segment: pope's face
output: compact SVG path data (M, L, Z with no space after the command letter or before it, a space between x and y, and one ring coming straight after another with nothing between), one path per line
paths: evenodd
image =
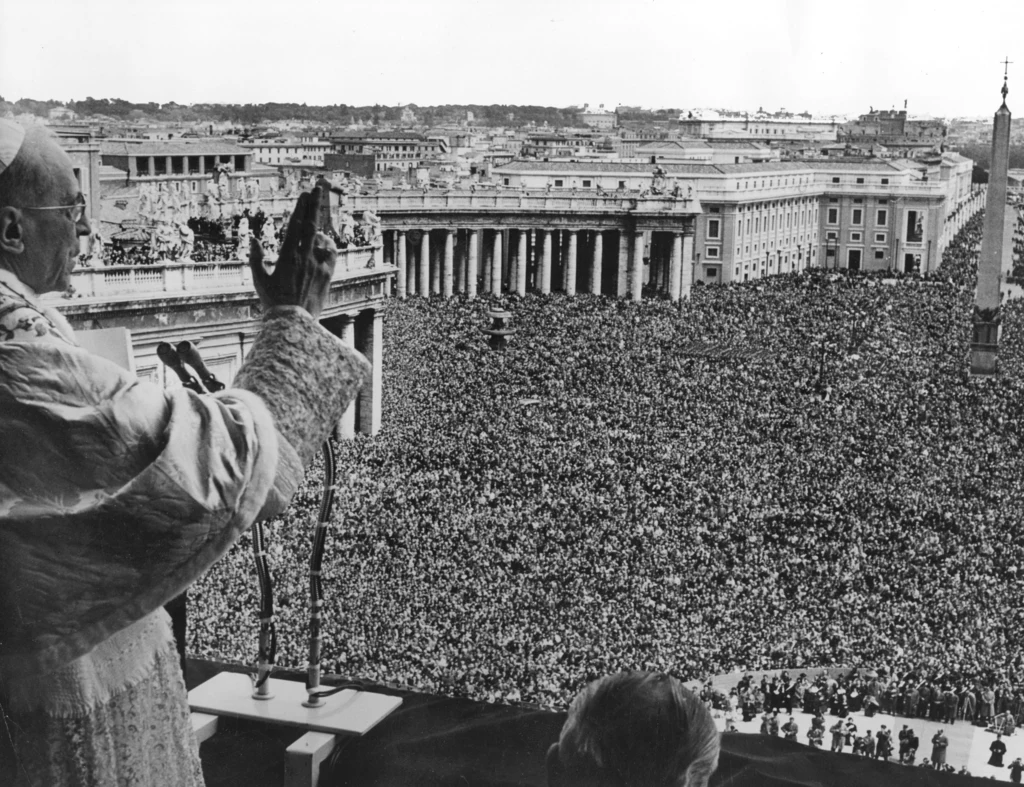
M64 210L23 210L22 215L25 228L25 254L19 272L20 278L37 293L66 290L79 253L79 236L90 235L91 229L87 215L74 222L71 208ZM48 168L50 183L45 199L33 207L71 206L75 204L81 193L71 162L66 153L54 142L48 140L39 158L39 165Z

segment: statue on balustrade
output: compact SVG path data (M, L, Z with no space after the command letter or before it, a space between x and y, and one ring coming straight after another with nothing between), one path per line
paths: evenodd
M196 216L196 200L191 188L191 183L182 183L180 192L182 204L183 222Z
M363 233L366 245L377 247L382 239L381 221L377 215L371 211L367 210L362 213L362 225Z
M355 242L355 230L356 224L354 218L351 213L346 210L342 209L339 214L339 218L337 224L339 236L343 247L350 245Z
M243 217L238 226L238 242L236 248L236 258L240 261L248 261L251 233L249 222L247 217Z
M662 195L666 192L667 176L667 171L660 165L656 165L653 174L652 184L649 191L651 195L658 196Z
M221 216L218 201L218 191L216 182L211 174L206 183L205 191L204 216L211 220L216 220Z
M250 201L253 205L258 207L260 199L260 185L258 179L250 178L249 181L249 197Z
M143 218L148 220L152 218L153 212L153 203L150 183L142 183L139 188L139 196L138 215Z
M230 179L225 172L219 179L218 184L218 190L220 201L224 203L231 201L231 192Z
M89 261L90 267L102 267L104 263L104 239L98 227L94 227L89 239Z
M178 224L179 240L177 251L175 256L177 260L190 261L194 246L195 236L193 230L185 223Z
M150 256L154 261L165 260L173 256L173 251L176 245L176 234L171 224L166 222L159 222L151 236L150 248L151 252Z

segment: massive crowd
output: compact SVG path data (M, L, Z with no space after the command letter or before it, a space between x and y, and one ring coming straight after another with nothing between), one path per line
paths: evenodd
M591 296L504 298L518 330L506 351L491 351L480 332L493 301L431 298L388 303L385 310L384 425L378 436L339 443L339 501L324 566L328 610L324 635L324 670L449 694L562 707L586 681L625 668L665 670L689 680L736 670L826 665L877 669L880 678L851 677L843 689L863 695L874 680L878 701L903 714L946 712L946 693L955 693L957 718L1024 712L1024 618L1021 414L1024 410L1024 310L1014 301L1005 310L1000 377L974 381L966 375L980 219L975 218L947 250L938 276L892 282L813 271L737 285L697 289L682 306L652 299L637 303ZM248 536L192 590L189 647L198 656L251 662L255 659L257 587ZM303 667L308 613L306 564L321 482L314 466L289 513L267 525L277 596L281 665Z

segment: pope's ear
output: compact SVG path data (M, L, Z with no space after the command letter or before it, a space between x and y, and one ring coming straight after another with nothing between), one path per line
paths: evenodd
M559 755L559 744L556 742L551 745L548 750L546 755L547 779L548 787L563 787L564 783L564 770Z
M24 245L20 211L16 208L8 206L0 209L0 251L9 254L19 254L23 252Z

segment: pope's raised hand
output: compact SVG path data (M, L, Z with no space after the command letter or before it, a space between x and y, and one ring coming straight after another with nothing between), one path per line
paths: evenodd
M320 187L316 187L311 192L301 194L289 222L279 256L271 272L267 271L259 243L252 239L250 243L250 262L255 288L265 309L281 306L299 306L316 318L322 310L327 298L337 259L337 250L332 240L317 228L320 204L323 197Z

